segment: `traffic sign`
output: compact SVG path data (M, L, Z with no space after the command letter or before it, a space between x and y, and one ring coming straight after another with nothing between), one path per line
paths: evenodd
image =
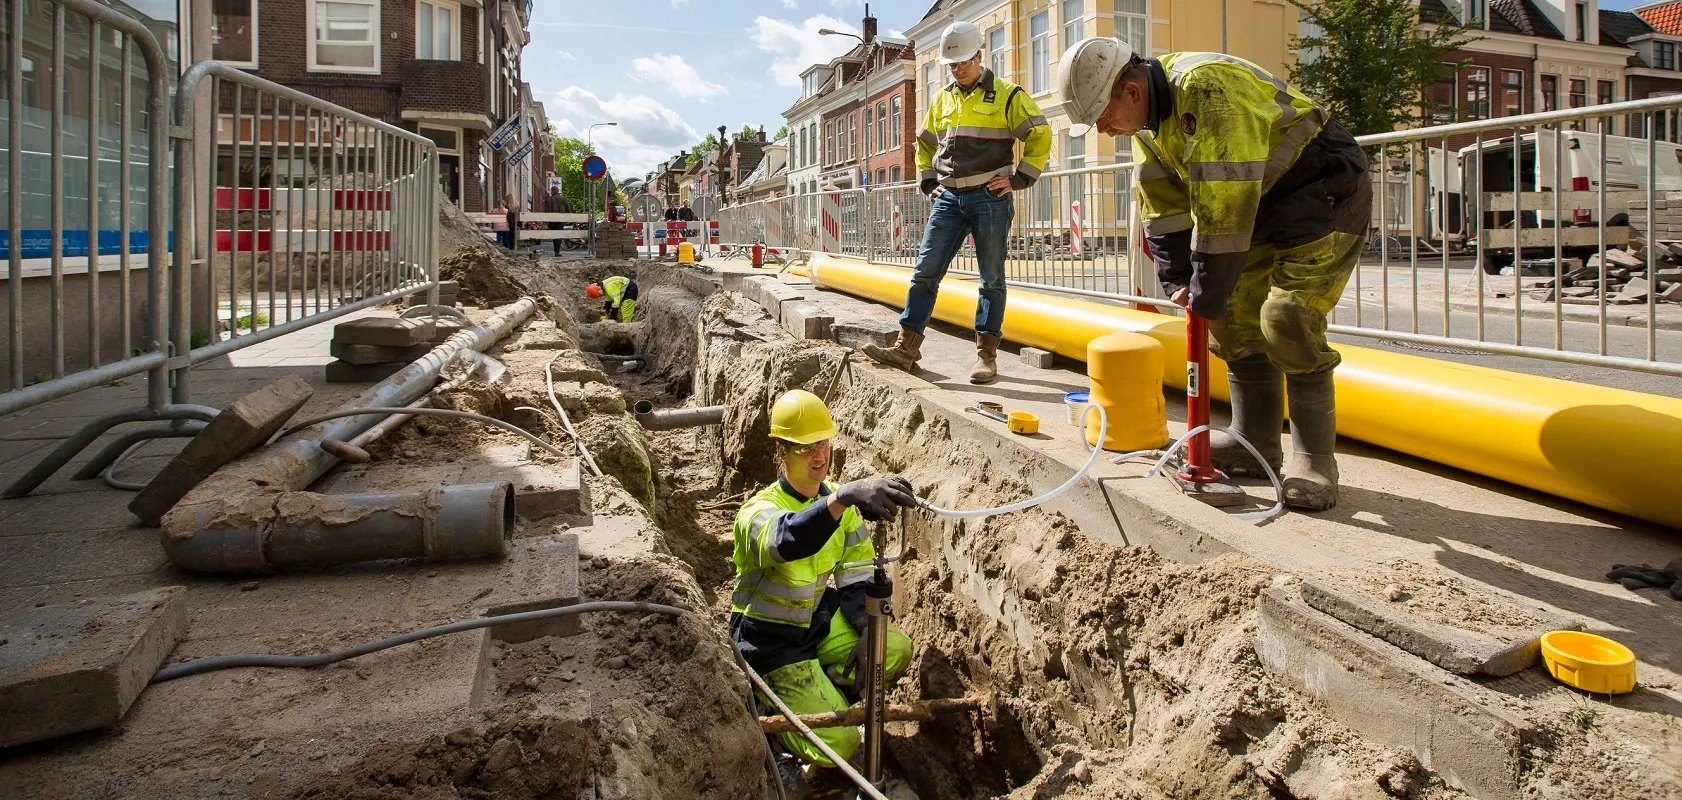
M636 197L631 203L631 214L633 219L640 222L652 222L664 220L664 204L659 197L649 194L643 194Z
M535 144L535 140L529 140L512 152L508 157L511 162L518 162L522 160L533 151Z
M592 180L599 180L606 175L607 165L604 159L599 156L592 155L583 160L582 169L584 176Z
M518 135L522 116L517 114L509 120L493 134L489 142L491 147L496 150L500 150Z

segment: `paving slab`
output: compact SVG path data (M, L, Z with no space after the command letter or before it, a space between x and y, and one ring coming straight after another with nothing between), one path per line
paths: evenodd
M170 509L195 486L223 465L266 442L311 399L315 390L298 377L288 375L228 405L133 499L128 508L146 525L155 527Z
M1019 358L1024 364L1037 369L1051 369L1055 363L1055 354L1038 348L1028 347L1022 347L1019 352Z
M872 344L882 347L892 347L897 340L899 333L899 325L854 317L838 316L831 328L833 339L840 345L861 350L865 344Z
M426 355L433 347L431 341L405 347L389 347L383 346L345 343L336 339L331 342L329 351L331 356L353 365L365 365L399 363L406 365Z
M462 455L461 459L451 463L425 465L377 462L361 465L342 465L312 485L311 490L328 494L373 491L392 492L422 489L441 484L466 485L506 481L514 485L516 514L524 519L540 519L557 516L577 518L589 515L589 497L576 460L563 464L536 463L527 457L523 447L497 446Z
M0 748L109 726L117 724L176 645L188 626L183 587L165 587L120 597L27 609L0 617Z
M430 320L403 319L392 316L359 318L339 323L333 327L333 340L350 344L361 344L391 347L406 347L428 342L433 334L433 327Z
M376 383L410 366L410 362L357 365L341 360L337 360L325 365L325 378L328 383L342 383L357 384Z
M1402 608L1367 596L1308 581L1301 589L1303 599L1308 605L1356 628L1378 637L1451 672L1462 675L1506 676L1526 669L1539 662L1541 635L1554 630L1581 630L1581 623L1548 615L1541 626L1505 641L1478 631L1461 629L1435 623L1408 613Z
M805 340L826 340L832 338L832 328L835 318L818 305L805 301L791 301L781 304L781 323L795 338Z

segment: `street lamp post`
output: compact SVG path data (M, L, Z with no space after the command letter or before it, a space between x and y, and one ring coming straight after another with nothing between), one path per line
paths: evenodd
M727 204L727 199L725 183L725 171L724 151L727 133L727 126L722 125L717 128L719 135L719 143L714 155L717 163L717 178L720 210Z
M596 204L594 198L596 181L590 180L586 177L587 185L587 199L589 219L589 240L591 256L595 256L596 234ZM593 131L595 127L610 126L617 126L618 122L604 122L590 125L587 130L587 147L590 155L594 155L593 144Z
M830 36L834 35L845 36L856 39L866 47L861 60L860 75L861 96L859 107L855 114L854 145L861 150L856 167L859 174L858 186L865 186L867 181L863 163L867 153L863 147L862 130L865 109L868 105L868 81L867 72L870 56L877 43L872 40L868 41L857 34L825 28L819 31L820 35Z

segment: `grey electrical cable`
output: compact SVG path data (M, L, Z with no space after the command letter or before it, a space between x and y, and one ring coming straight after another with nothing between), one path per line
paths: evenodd
M766 761L768 774L776 791L779 800L787 800L786 793L783 786L781 773L778 767L775 753L770 744L769 736L766 740ZM747 693L746 707L755 720L759 719L761 714L751 681ZM737 664L744 672L744 676L751 671L741 653L736 641L732 638L731 649Z
M875 787L806 725L798 717L769 687L760 676L744 663L741 665L755 686L770 699L784 717L849 779L854 782L865 795L875 800L889 800L886 796Z
M293 426L277 436L277 440L319 423L335 419L373 414L434 416L469 419L491 425L518 435L554 454L563 457L568 455L565 451L510 423L476 413L445 409L427 409L408 407L366 407L337 412L309 419Z
M564 428L572 439L577 450L586 463L597 477L602 477L603 473L589 452L582 439L576 431L568 415L560 403L554 389L552 366L565 351L559 351L547 363L545 367L546 386L551 403L561 418Z
M151 481L139 482L126 481L117 477L116 473L125 460L156 440L151 438L134 443L121 454L101 473L100 477L108 486L121 490L138 491L144 489Z
M511 624L599 611L650 612L678 616L691 612L674 606L637 601L592 601L573 605L512 614L463 620L413 631L333 652L309 656L293 656L266 654L246 654L210 657L163 667L154 674L150 682L157 683L219 670L242 667L307 668L323 666L412 642L447 634L505 624Z

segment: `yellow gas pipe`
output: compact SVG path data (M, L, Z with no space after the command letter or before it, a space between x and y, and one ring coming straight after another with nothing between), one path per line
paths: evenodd
M1336 372L1339 433L1365 442L1675 528L1682 528L1682 483L1677 480L1677 464L1682 458L1682 400L1339 344L1343 362ZM1012 288L1002 331L1006 339L1083 361L1091 339L1119 330L1150 335L1165 344L1164 384L1185 388L1184 323L1180 318ZM902 307L911 272L814 252L808 271L814 285ZM973 324L977 286L968 281L944 284L933 315L939 320L966 326ZM1212 357L1210 383L1215 398L1228 400L1224 363Z

